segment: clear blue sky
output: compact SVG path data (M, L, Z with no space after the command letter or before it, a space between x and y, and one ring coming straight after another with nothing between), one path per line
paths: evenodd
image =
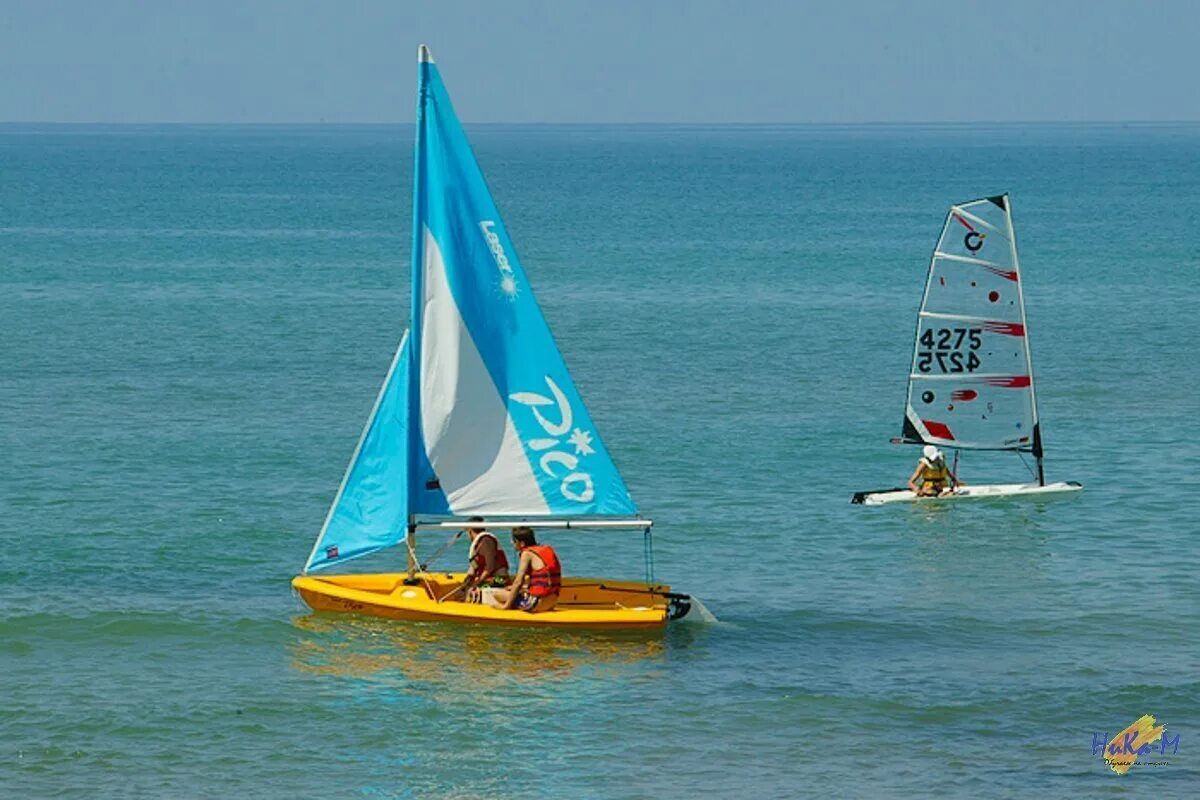
M0 121L131 122L395 122L412 120L416 45L430 44L464 120L480 122L766 122L1200 120L1200 0L945 1L830 0L825 2L562 0L342 0L0 0Z

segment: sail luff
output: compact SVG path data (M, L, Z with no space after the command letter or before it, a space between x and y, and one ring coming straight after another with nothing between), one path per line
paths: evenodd
M1021 324L1025 332L1025 350L1027 373L1029 380L1030 401L1033 425L1033 454L1036 458L1039 485L1045 485L1042 444L1036 394L1036 389L1032 359L1032 347L1029 339L1027 315L1023 293L1023 278L1020 269L1015 229L1012 219L1011 199L1007 193L1003 195L1005 211L1009 232L1008 236L1013 267L1017 275L1017 291Z
M945 217L941 231L935 241L930 259L926 280L914 328L914 340L912 356L910 363L909 375L916 373L922 317L925 310L930 286L933 279L935 267L939 254L938 249L945 236L946 231L951 221L951 216L954 212L954 206ZM906 386L905 413L902 428L902 434L905 439L909 439L911 434L915 434L918 441L923 440L909 419L909 400L912 390L912 379L911 376Z

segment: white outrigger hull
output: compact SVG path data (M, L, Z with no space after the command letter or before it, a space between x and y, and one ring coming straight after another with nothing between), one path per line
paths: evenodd
M938 503L955 500L1054 495L1078 492L1083 489L1082 484L1072 481L1040 485L1036 483L1020 484L1002 484L967 486L948 494L935 497L919 497L911 490L899 488L860 492L854 494L851 500L852 504L877 505L893 503L929 502Z

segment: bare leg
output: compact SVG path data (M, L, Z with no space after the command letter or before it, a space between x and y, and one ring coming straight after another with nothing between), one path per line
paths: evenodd
M503 608L507 603L511 595L511 591L506 589L498 589L485 595L484 599L487 605L494 608Z

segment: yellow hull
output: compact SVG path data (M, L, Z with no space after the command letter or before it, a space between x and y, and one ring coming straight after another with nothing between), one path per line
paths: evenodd
M434 621L479 624L622 629L655 628L665 626L673 609L663 593L670 592L667 585L585 578L564 578L558 604L549 611L537 613L496 609L480 604L452 601L436 602L464 580L463 573L417 573L416 582L406 583L407 573L297 576L291 584L313 610L345 612L412 621Z

